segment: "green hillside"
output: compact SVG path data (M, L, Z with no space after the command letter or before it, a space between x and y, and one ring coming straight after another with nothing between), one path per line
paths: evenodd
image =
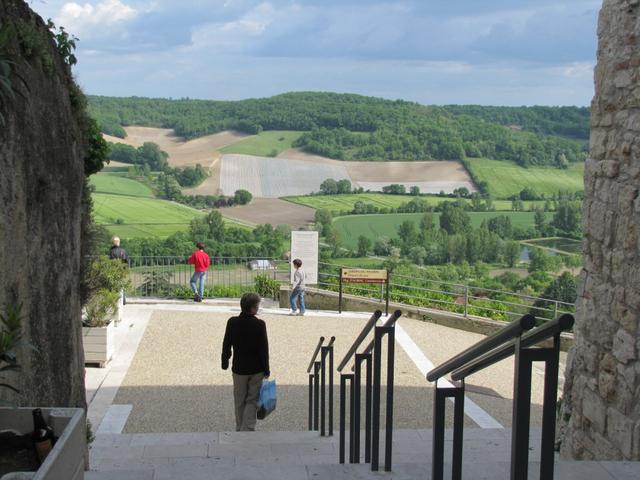
M295 92L267 98L232 101L177 100L141 98L89 97L90 110L105 133L124 137L123 124L173 128L178 135L189 139L229 129L255 134L265 131L291 131L304 132L293 144L310 152L338 159L371 160L417 160L444 159L451 160L483 157L514 161L523 166L536 165L552 165L582 161L585 157L585 142L583 138L577 139L542 133L557 133L553 128L542 126L536 130L536 122L545 125L543 116L532 114L528 107L519 107L527 121L527 131L507 128L496 117L495 122L473 115L455 113L444 107L426 106L411 102L354 95L322 92ZM572 111L561 110L554 117L554 125L579 123L585 121L578 115L577 121Z
M95 188L96 193L102 193L140 197L153 197L153 192L148 186L138 181L121 176L107 173L100 173L91 176L89 179L90 182Z
M424 214L419 214L369 215L363 215L340 217L334 220L334 225L339 233L342 241L346 247L353 249L357 248L357 240L360 235L367 237L373 242L380 237L397 238L397 229L403 221L410 220L419 223ZM479 227L483 220L502 215L508 215L513 227L525 228L534 226L534 212L484 212L478 213L470 212L472 227ZM553 213L548 212L546 216L549 221L553 218ZM439 214L434 212L434 221L438 222Z
M292 145L300 136L303 132L287 131L264 131L255 136L250 137L225 147L220 150L224 154L241 154L261 156L275 156L292 147Z
M497 198L504 198L518 194L524 187L530 187L539 194L551 195L561 191L575 192L584 190L584 163L575 164L564 170L554 168L534 167L524 168L512 162L480 158L478 159L467 159L466 163L475 180L487 182L489 194Z
M355 203L359 201L373 205L379 208L399 208L403 203L407 203L417 197L410 195L394 195L379 193L363 193L361 194L319 195L312 195L284 197L285 200L302 205L317 209L327 209L335 215L341 214L340 212L353 210ZM453 199L434 195L425 195L418 198L425 201L430 205L435 206L444 201L450 201ZM494 200L493 204L496 211L511 211L512 203L510 200ZM544 205L544 201L527 201L524 206L527 210L531 205L540 206ZM466 203L471 203L471 199L461 199Z

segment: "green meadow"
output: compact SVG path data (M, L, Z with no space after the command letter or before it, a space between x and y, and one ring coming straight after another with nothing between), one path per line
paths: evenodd
M502 160L494 160L483 158L468 158L467 162L469 167L478 179L488 182L490 194L496 198L505 198L518 193L525 187L530 187L538 193L549 195L562 191L569 191L574 192L584 190L583 180L584 174L584 163L571 164L569 168L565 170L547 167L535 167L523 168L513 162Z
M357 240L360 235L367 237L373 242L381 237L396 238L398 228L404 221L409 220L415 222L417 227L424 213L415 214L387 214L365 215L354 215L336 218L333 223L341 237L343 244L347 247L353 249L357 248ZM479 227L483 220L502 215L509 216L513 227L525 228L534 226L534 212L470 212L472 227ZM545 215L549 221L553 218L553 213L549 212ZM434 213L434 222L439 222L439 213Z
M304 132L294 131L263 131L257 135L249 137L222 148L220 152L224 154L240 154L260 156L274 156L279 154L283 151L292 148L292 143Z

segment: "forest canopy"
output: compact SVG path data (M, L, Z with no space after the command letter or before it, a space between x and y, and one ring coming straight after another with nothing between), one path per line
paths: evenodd
M105 133L121 137L127 135L122 126L137 125L174 129L177 135L189 139L226 130L236 130L255 135L264 130L292 130L305 132L294 145L309 152L338 159L353 160L463 160L468 157L482 157L514 161L523 166L543 165L564 168L570 163L583 161L586 157L589 117L589 109L574 107L530 107L428 106L401 100L388 100L351 94L298 92L283 94L268 98L228 101L154 99L137 97L120 98L93 96L89 97L90 110Z

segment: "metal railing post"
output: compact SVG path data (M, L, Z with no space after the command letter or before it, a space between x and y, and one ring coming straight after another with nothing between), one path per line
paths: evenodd
M326 367L326 360L329 348L323 346L321 349L321 369L320 402L320 435L325 437L326 433Z
M372 353L362 354L366 364L366 374L365 397L365 448L364 459L365 463L369 463L371 460L371 452L372 416Z
M354 373L354 404L355 408L354 415L354 458L353 463L360 463L360 440L361 410L361 385L362 373L361 366L362 354L355 354Z
M372 428L371 471L379 471L380 413L381 409L380 400L381 393L382 347L382 339L384 335L388 335L387 394L387 402L385 426L385 471L390 471L392 462L391 456L392 452L393 420L393 386L394 364L394 345L395 341L394 334L395 329L394 326L375 327L373 355L373 391L372 414Z
M334 414L333 410L334 408L334 353L333 346L331 343L329 347L329 408L328 416L329 426L329 431L328 435L333 437L333 432L334 424L333 426L334 418L333 420Z
M318 431L319 427L319 409L320 379L320 374L321 362L317 361L314 364L314 413L313 426L315 431Z
M313 392L314 374L309 374L309 379L308 402L308 430L311 431L313 430Z
M386 392L387 396L386 403L386 421L385 444L385 471L390 472L392 467L393 426L394 383L395 363L395 327L388 327L387 336L388 341L387 352L387 381Z
M346 440L346 406L347 382L353 382L353 374L340 374L339 411L339 464L345 464Z
M513 398L512 431L511 470L511 480L527 480L528 474L529 436L532 362L529 361L527 349L521 348L521 339L517 337L515 347L514 395Z
M465 291L464 310L464 316L467 317L468 315L469 295L469 287L467 286L465 286Z

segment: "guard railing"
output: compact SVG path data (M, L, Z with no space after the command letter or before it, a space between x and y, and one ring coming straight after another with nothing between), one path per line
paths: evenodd
M336 338L332 336L327 345L324 345L325 337L320 337L309 364L307 371L309 377L308 402L308 430L320 431L321 436L325 436L327 432L326 426L328 422L328 435L333 436L333 392L334 378L333 374L334 364L334 355L333 346ZM327 371L328 373L328 403L327 400ZM320 360L316 360L318 356L320 352Z
M527 480L530 424L532 367L534 361L545 362L545 368L540 475L540 480L553 480L553 470L560 342L561 333L572 328L575 319L569 314L565 314L533 330L537 320L531 315L526 315L457 355L427 373L427 380L435 383L434 410L432 480L442 480L444 475L444 452L445 402L448 397L454 400L453 446L452 457L452 480L460 480L462 476L465 380L468 376L511 356L515 357L511 458L511 480ZM534 347L552 337L552 347ZM441 379L449 373L455 384ZM439 385L439 379L445 386Z
M392 463L393 415L395 360L395 324L402 312L397 309L385 322L382 326L374 326L382 312L376 311L354 343L338 369L341 373L340 384L340 428L339 459L340 463L345 463L346 437L346 399L347 383L350 383L349 436L349 463L359 463L361 454L362 388L363 364L365 373L365 418L364 461L371 464L371 471L377 471L379 467L381 402L381 388L383 345L384 336L387 336L386 357L386 369L387 373L386 386L385 437L385 471L391 471ZM374 338L361 353L355 353L371 328L374 328ZM354 355L353 373L342 373L342 370L350 360Z

